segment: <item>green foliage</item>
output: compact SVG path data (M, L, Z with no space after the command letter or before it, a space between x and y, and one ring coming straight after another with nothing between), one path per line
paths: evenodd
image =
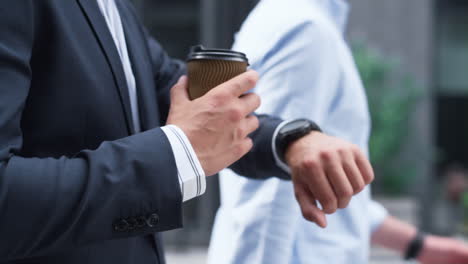
M356 43L353 47L353 51L356 63L361 75L367 93L372 122L372 132L369 145L370 149L370 158L376 171L377 178L376 182L377 188L381 190L386 194L399 194L405 190L416 172L415 168L411 164L411 162L405 162L398 159L406 142L409 129L409 119L420 93L410 76L401 72L399 62L385 57L375 50L371 49L362 43Z

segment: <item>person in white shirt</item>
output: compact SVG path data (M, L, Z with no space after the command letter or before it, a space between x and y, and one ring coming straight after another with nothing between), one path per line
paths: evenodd
M468 263L468 247L462 243L448 238L418 235L417 229L394 218L379 204L372 200L369 187L353 199L348 207L327 218L328 226L324 229L305 220L294 198L295 188L290 183L277 179L271 179L264 182L243 178L231 171L223 171L221 177L221 205L215 221L209 253L209 264L221 263L230 264L254 263L277 264L304 264L308 263L361 264L368 263L370 242L395 250L408 259L416 258L424 263ZM344 39L343 33L347 18L348 2L341 0L262 0L246 20L236 38L233 49L246 53L250 59L252 69L258 71L261 78L255 90L263 99L259 112L280 116L285 119L310 118L317 121L326 133L351 141L367 153L370 122L365 92L350 51Z

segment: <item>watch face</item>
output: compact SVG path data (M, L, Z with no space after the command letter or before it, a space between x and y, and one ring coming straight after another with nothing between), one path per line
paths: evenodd
M306 120L298 120L294 122L292 122L288 124L283 127L284 131L300 131L306 129L310 126L310 122Z

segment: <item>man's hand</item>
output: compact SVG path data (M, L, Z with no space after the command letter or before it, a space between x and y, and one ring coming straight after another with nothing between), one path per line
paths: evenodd
M460 241L454 239L435 236L427 236L424 242L423 248L419 257L418 258L419 261L424 264L439 264L443 263L450 264L463 264L468 263L468 246L464 243Z
M260 105L260 97L254 93L244 94L255 87L259 75L253 71L249 71L213 89L204 96L190 102L187 87L187 78L183 76L171 91L171 105L167 123L177 126L182 129L190 141L204 170L206 175L213 175L234 163L250 151L253 146L253 141L247 137L259 127L259 122L256 116L251 115Z
M327 226L325 214L332 214L339 208L345 208L349 203L353 195L362 191L366 185L373 181L374 177L373 170L368 160L357 146L319 132L312 132L312 133L292 143L286 152L286 161L292 172L292 178L294 185L296 197L299 203L304 217L308 220L316 223L323 228ZM320 201L323 211L318 208L316 201Z

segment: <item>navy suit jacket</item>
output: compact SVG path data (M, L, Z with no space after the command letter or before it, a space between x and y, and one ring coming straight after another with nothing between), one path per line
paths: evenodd
M171 59L154 39L150 39L127 0L117 0L123 23L137 85L141 121L143 133L133 134L129 98L125 78L120 59L111 35L95 0L0 0L0 263L163 263L164 259L157 233L182 227L182 201L174 157L168 140L160 128L165 124L170 103L168 90L185 71L185 64ZM287 177L274 163L271 147L272 135L280 120L261 116L261 128L252 135L255 145L251 153L231 167L239 173L262 178L272 175Z

